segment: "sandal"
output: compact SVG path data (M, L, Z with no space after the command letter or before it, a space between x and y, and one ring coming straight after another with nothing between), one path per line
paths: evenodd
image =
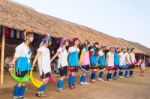
M46 97L47 96L44 91L43 93L42 91L41 96L42 97Z
M35 96L40 97L41 97L41 93L36 93Z

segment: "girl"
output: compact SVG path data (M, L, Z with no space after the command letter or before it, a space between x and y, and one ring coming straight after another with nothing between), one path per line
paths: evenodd
M119 66L120 70L119 73L119 77L121 78L125 78L123 77L124 69L126 64L125 63L125 55L126 49L124 48L122 48L120 53L119 54L119 61L120 59Z
M45 91L47 87L47 84L51 75L51 71L50 56L50 52L48 48L51 44L51 38L49 34L47 33L41 43L39 48L37 49L37 53L33 62L32 66L34 66L32 67L33 69L35 65L38 59L38 65L39 69L40 77L43 83L43 84L39 89L38 87L38 92L36 94L37 97L44 97L46 96Z
M109 82L112 78L112 73L114 66L114 47L110 47L110 51L107 53L106 58L106 63L108 71L107 78L107 79Z
M26 73L27 75L31 69L31 64L30 60L31 56L31 50L29 46L33 41L34 38L34 34L29 30L25 30L24 33L25 37L25 41L16 47L15 52L14 58L13 59L10 65L9 71L12 72L14 69L15 68L16 75L21 78L25 77ZM15 86L13 92L13 99L24 99L24 95L26 87L25 88L25 83L18 82Z
M100 65L99 68L100 69L99 74L98 80L100 81L104 81L103 78L105 67L105 55L104 51L106 47L104 46L102 46L100 52L99 50L99 55L98 64Z
M89 72L90 68L89 66L90 62L89 55L89 50L88 49L90 42L86 40L84 43L83 48L81 52L80 58L80 62L82 73L80 76L80 84L83 85L88 84L86 78L86 72Z
M130 74L129 72L130 77L133 77L134 71L133 71L136 63L137 63L135 56L134 50L136 49L132 48L131 47L130 58L131 62L130 69Z
M140 65L141 71L141 76L144 76L145 68L145 61L143 59Z
M58 57L58 65L60 76L60 77L57 84L58 90L60 92L63 90L64 86L64 80L67 76L67 72L68 60L67 61L68 57L68 54L67 47L69 44L69 43L66 37L64 37L61 41L60 47L58 49L55 55L52 57L51 62L57 57Z
M95 80L96 76L96 71L98 63L98 54L99 50L98 46L99 48L99 44L100 43L96 42L92 45L94 46L90 49L91 58L90 56L90 61L91 69L93 69L92 73L91 74L91 82L94 83L96 82L96 78Z
M129 75L128 76L129 72L128 74L129 70L129 67L131 63L130 60L130 54L129 56L130 49L128 47L127 50L125 54L125 65L126 63L125 70L125 75L123 75L127 78Z
M114 72L113 79L116 80L117 78L118 71L119 67L119 55L120 49L121 48L117 47L114 53L114 64L115 68L114 66Z
M72 89L76 88L75 87L75 79L76 73L74 73L78 71L79 61L78 63L79 57L79 48L78 47L79 43L79 39L75 37L74 39L73 37L73 44L68 50L69 54L68 57L69 69L70 73L69 78L69 87Z

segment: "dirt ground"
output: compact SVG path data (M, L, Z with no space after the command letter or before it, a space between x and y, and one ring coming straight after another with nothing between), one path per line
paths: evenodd
M65 88L64 92L60 93L57 92L56 85L49 83L48 88L46 92L48 96L44 98L40 98L43 99L150 99L150 68L147 68L146 71L145 76L143 77L140 76L140 70L138 69L135 70L135 77L129 78L120 79L116 80L100 82L100 81L96 83L92 84L91 82L89 85L82 85L82 86L78 84L79 80L79 75L77 79L77 84L75 89L70 89L69 90L67 81L66 80ZM5 83L4 85L0 85L0 95L1 99L12 99L12 90L15 83L15 82L10 76L8 73L5 73ZM30 83L28 83L27 86L27 88L25 96L26 98L24 99L39 99L38 97L35 97L36 88ZM33 73L38 77L38 76L36 72ZM56 75L54 76L57 78L60 76ZM89 74L88 76L90 76Z

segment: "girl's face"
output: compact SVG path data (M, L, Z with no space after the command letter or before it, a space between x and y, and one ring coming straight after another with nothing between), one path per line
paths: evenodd
M115 51L114 48L111 48L110 51L113 52Z
M84 43L86 46L87 47L91 46L90 45L86 40Z
M66 46L69 46L69 42L68 39L65 43Z
M76 44L78 47L79 43L79 40L76 40L75 42L75 46Z
M118 52L120 52L120 49L118 48L115 50Z
M28 39L29 43L32 43L34 39L34 35L32 34L31 34L27 36L27 41Z
M132 52L135 53L135 50L133 48Z
M97 49L99 46L98 44L95 45Z
M123 49L124 54L126 51L126 49Z
M90 43L86 45L88 46L86 47L90 47Z
M88 44L86 40L84 43L87 47Z
M50 46L52 43L50 39L48 42L48 46Z

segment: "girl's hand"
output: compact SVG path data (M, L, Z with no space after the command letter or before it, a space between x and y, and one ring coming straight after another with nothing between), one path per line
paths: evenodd
M31 71L33 71L34 67L33 68L32 66Z
M9 70L9 72L13 72L14 70L14 68L10 67Z

